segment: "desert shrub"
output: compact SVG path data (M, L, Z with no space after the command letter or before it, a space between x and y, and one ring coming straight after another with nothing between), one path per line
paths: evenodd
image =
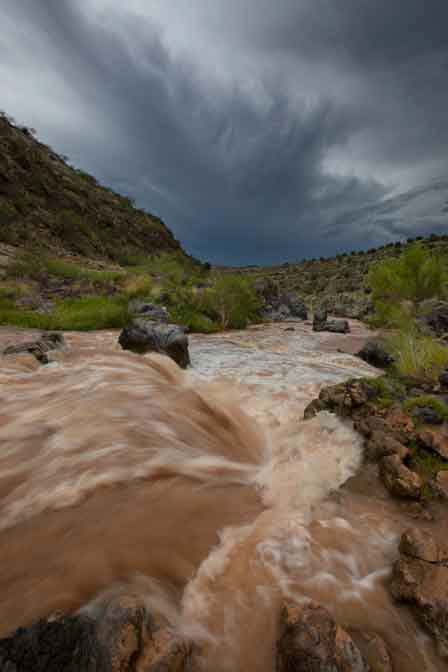
M220 277L215 281L214 285L205 295L203 300L206 313L213 319L216 319L222 329L232 328L235 329L242 329L246 327L249 322L257 319L260 311L260 303L256 293L249 281L237 275L225 275Z
M121 292L129 299L145 297L150 297L153 289L153 281L150 276L142 274L133 274L125 277L121 284Z
M6 277L19 280L27 278L30 279L38 279L45 273L46 269L45 259L29 252L26 252L19 256L6 267Z

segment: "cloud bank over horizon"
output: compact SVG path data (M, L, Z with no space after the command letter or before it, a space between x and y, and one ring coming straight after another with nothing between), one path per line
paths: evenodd
M178 0L175 4L160 0L128 0L125 6L110 0L3 0L0 30L0 79L2 94L1 107L21 123L37 128L38 137L107 185L134 198L138 205L162 217L190 253L218 264L273 263L380 245L400 238L448 230L448 86L448 6L444 0L406 0L345 0L343 7L329 0Z

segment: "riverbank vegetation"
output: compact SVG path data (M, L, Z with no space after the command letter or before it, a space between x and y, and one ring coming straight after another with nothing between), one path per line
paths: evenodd
M171 320L186 327L192 332L208 333L225 329L239 329L258 319L260 306L251 281L236 275L222 275L211 270L208 264L202 264L180 253L166 253L151 257L127 257L123 266L109 266L82 259L71 260L34 255L27 251L8 265L5 276L0 282L0 324L41 329L64 330L90 330L123 327L129 321L128 302L138 298L166 307Z

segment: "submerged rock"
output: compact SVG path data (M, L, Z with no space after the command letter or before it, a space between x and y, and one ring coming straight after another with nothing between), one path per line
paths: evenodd
M448 548L437 543L430 533L417 529L412 529L405 532L400 542L400 557L394 566L390 587L392 595L397 601L406 602L412 606L419 620L435 639L441 655L448 656Z
M350 635L337 624L326 609L314 602L305 607L300 607L294 604L286 604L283 610L281 622L281 632L277 645L277 672L368 672L369 667Z
M119 337L119 343L123 349L132 351L141 354L153 352L167 355L177 363L181 368L185 368L190 364L190 360L188 346L188 338L182 329L177 325L158 323L140 318L132 320L131 324L123 329Z
M379 368L386 368L393 363L394 359L386 350L382 344L377 341L368 341L357 354L361 359L372 366Z
M38 339L9 346L3 351L3 356L21 355L25 353L28 353L34 356L36 360L43 364L47 364L51 361L51 357L47 354L54 350L59 350L65 347L65 341L62 333L54 332L50 332L46 333L42 333Z

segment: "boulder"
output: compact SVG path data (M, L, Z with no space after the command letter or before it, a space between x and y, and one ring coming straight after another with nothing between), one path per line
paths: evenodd
M167 355L177 363L181 368L185 368L190 364L190 360L188 346L188 338L181 327L177 325L158 323L141 318L137 318L121 331L119 338L119 343L123 349L132 351L141 354L153 352Z
M400 542L400 558L394 565L390 588L393 597L398 601L407 603L412 606L417 617L425 628L432 634L436 641L441 655L448 656L448 556L446 547L442 548L429 533L413 529L405 532Z
M368 341L357 354L361 359L372 366L383 369L388 367L394 361L393 357L389 354L381 343L377 341Z
M262 302L267 305L274 306L279 306L280 292L278 284L271 278L258 278L254 284L254 288L258 296Z
M448 302L435 299L432 299L424 302L421 306L418 320L422 328L428 333L436 337L440 337L448 332Z
M331 320L327 320L325 328L321 330L333 333L340 333L345 334L350 332L350 328L348 320L338 319L333 319Z
M410 455L409 449L391 435L381 430L374 430L366 444L365 448L367 457L372 461L377 461L386 456L393 455L397 455L402 461Z
M277 643L277 672L368 672L369 668L361 653L348 633L337 624L326 609L314 602L303 608L289 602L284 606L281 621L280 636Z
M9 346L3 351L3 356L20 355L24 353L28 353L34 356L36 360L43 364L47 364L52 360L48 353L54 350L62 350L65 346L65 342L63 334L56 332L47 332L42 334L38 339Z
M445 428L441 430L435 430L429 429L419 432L418 437L419 442L427 449L437 453L443 460L448 460L448 434Z
M168 323L169 317L167 309L164 307L154 305L156 304L139 299L134 299L129 302L128 309L129 314L133 316L142 316L150 320L157 322Z
M411 415L417 422L425 424L434 425L439 425L444 423L444 419L440 413L434 408L430 406L417 406L412 410Z
M28 628L21 628L9 637L0 641L0 669L5 672L135 672L143 662L146 672L180 672L187 669L192 650L192 646L177 637L165 623L159 622L149 614L144 604L137 597L121 595L96 609L94 615L86 613L41 621Z
M347 333L351 330L348 321L346 320L337 319L329 320L327 310L324 306L320 306L314 311L313 320L313 330L317 332L321 332L325 331L335 333Z
M399 456L395 454L383 457L380 462L380 475L384 484L391 494L404 498L415 499L420 499L423 483L419 475L407 468L402 462Z

